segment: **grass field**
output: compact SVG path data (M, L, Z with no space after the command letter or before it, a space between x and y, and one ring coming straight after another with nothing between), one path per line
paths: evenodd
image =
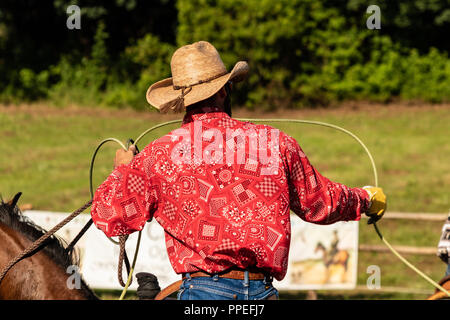
M178 118L176 115L164 116L151 112L138 112L127 110L112 110L72 107L61 109L40 105L24 105L20 106L0 106L0 192L6 200L19 191L23 192L21 204L30 203L33 208L67 212L75 210L89 198L88 170L91 156L97 144L104 138L113 137L123 141L130 137L135 138L144 130L158 123ZM378 168L379 182L388 196L388 210L395 211L447 213L450 208L450 146L449 140L450 105L428 106L386 105L365 105L361 107L347 106L339 108L302 111L292 111L264 114L236 111L235 117L295 118L329 122L343 127L355 133L365 142L372 153ZM352 186L373 185L373 177L369 161L363 150L350 137L330 129L312 126L274 123L274 125L296 138L311 161L320 172L331 179ZM368 276L365 272L368 265L378 264L382 271L382 286L396 286L427 289L433 289L389 253L375 253L361 252L359 256L359 272L358 283L364 285ZM436 246L440 235L441 222L420 223L402 220L384 220L379 225L391 243L399 245ZM116 144L108 144L99 154L94 173L96 186L111 172ZM442 277L445 265L436 257L407 255L409 259L436 280ZM318 298L353 298L364 299L375 295L348 291L336 293L320 292ZM381 244L371 227L360 223L360 243ZM386 293L374 297L392 299L423 298L427 295ZM177 126L173 125L158 130L146 137L140 147Z

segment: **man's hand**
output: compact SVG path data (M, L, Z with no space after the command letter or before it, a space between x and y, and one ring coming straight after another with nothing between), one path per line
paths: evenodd
M129 164L132 160L136 152L136 149L134 145L131 145L128 150L129 151L126 151L122 149L118 149L116 152L116 154L114 162L114 166L115 168L123 164Z
M381 188L374 187L370 186L366 186L362 188L368 193L371 203L369 210L366 213L370 218L368 223L371 224L381 219L386 209L387 204L386 200L386 196Z

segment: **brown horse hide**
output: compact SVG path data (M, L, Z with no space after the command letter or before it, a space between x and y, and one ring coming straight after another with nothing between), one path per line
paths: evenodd
M80 277L76 287L69 279L74 273L66 273L67 268L77 263L73 257L65 252L63 244L60 239L52 236L44 249L32 256L24 259L15 265L7 274L0 284L0 299L7 300L67 300L96 299L95 294L91 291ZM22 215L16 205L18 198L16 195L14 202L9 204L0 202L0 269L2 269L14 258L38 238L45 233L43 229L33 223Z

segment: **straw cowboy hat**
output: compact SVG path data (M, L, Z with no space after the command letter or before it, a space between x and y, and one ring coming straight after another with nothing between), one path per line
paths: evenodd
M227 72L218 52L213 45L205 41L200 41L192 44L183 46L176 50L171 59L171 67L172 77L157 82L150 86L147 91L146 96L148 103L164 113L170 110L177 112L183 111L188 106L208 98L212 96L216 93L229 81L237 82L243 80L249 71L249 67L246 61L240 61L236 63L231 72Z

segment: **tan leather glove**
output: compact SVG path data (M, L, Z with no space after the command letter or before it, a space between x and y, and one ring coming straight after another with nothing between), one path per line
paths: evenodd
M127 151L126 151L122 149L118 149L116 152L116 154L114 162L114 166L115 168L123 164L129 164L132 160L136 152L136 147L133 145L131 145Z
M370 218L368 223L371 224L381 219L386 209L387 205L386 196L381 188L370 186L366 186L362 188L368 193L370 200L370 208L366 213Z

